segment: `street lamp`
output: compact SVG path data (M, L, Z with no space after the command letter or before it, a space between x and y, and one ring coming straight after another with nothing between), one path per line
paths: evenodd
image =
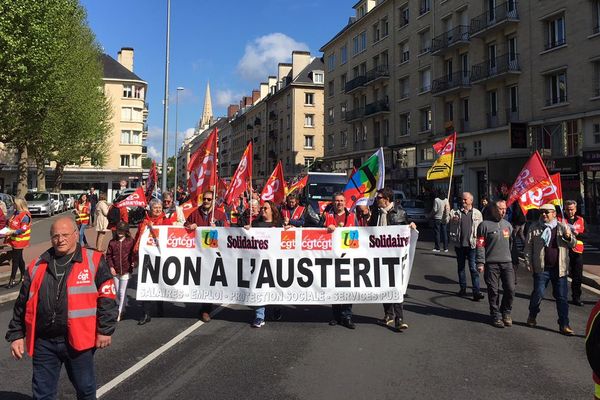
M163 127L163 140L162 163L163 164L162 171L162 181L161 190L163 194L167 191L168 157L168 112L169 90L169 75L170 53L170 25L171 1L167 0L167 18L166 41L165 79L164 86L163 112L164 116Z
M179 93L184 90L184 87L177 87L176 98L176 123L175 128L176 132L175 139L175 174L174 183L175 191L177 191L178 185L178 111Z

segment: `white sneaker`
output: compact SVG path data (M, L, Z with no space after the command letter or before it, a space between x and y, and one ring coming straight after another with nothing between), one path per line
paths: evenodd
M440 252L440 250L439 249L435 249L435 248L431 251L436 252Z
M447 253L448 253L448 249L445 249L444 252Z

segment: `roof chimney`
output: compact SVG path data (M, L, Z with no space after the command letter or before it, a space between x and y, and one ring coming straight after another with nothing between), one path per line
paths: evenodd
M123 47L118 53L118 62L130 71L133 72L133 63L134 49L129 47Z

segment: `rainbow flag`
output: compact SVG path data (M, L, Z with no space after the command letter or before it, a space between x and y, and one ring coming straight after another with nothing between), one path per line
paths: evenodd
M344 190L344 195L346 199L346 207L352 210L358 205L370 205L374 203L377 190L384 188L385 172L384 153L382 147L377 151L359 168L352 174Z

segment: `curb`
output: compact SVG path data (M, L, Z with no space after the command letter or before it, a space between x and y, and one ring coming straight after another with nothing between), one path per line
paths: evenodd
M598 281L600 278L595 275L590 274L584 271L583 273L582 282L585 285L595 289L600 290L600 284Z

